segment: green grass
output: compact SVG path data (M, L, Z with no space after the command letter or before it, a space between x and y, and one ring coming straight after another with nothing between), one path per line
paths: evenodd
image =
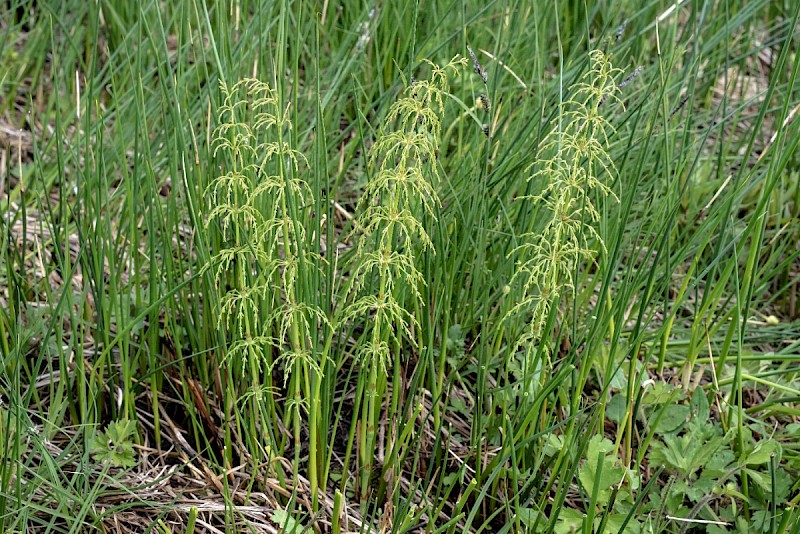
M548 2L462 0L437 2L157 2L9 0L0 9L0 417L0 530L4 532L300 532L309 527L324 532L800 532L800 209L798 4L788 0ZM599 56L618 69L599 72Z

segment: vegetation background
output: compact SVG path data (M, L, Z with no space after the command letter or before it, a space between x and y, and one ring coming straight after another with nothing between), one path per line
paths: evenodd
M4 0L0 6L0 441L0 532L710 532L800 532L800 220L798 4L795 0L501 1L232 1Z

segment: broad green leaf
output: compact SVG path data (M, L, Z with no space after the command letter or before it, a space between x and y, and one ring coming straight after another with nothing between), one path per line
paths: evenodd
M775 493L776 502L782 502L786 500L789 494L793 481L791 477L784 470L780 468L776 470L775 477L776 481L774 494ZM771 500L773 492L771 478L770 474L754 470L746 467L745 471L752 482L755 482L767 495Z
M699 479L689 484L687 496L691 501L696 503L711 493L716 482L715 478L708 476L700 476Z
M528 529L533 529L534 525L541 514L536 509L522 507L516 510L516 518ZM541 532L545 527L547 521L540 520L535 532Z
M311 532L311 530L304 527L285 510L277 509L272 512L270 519L281 528L280 532L287 534L306 534Z
M693 419L701 421L707 421L710 416L709 402L705 393L701 388L697 388L694 392L690 400L691 416Z
M668 383L664 382L657 382L648 388L643 397L642 401L643 405L657 405L673 401L673 395L677 395L676 400L680 400L683 394L680 391L676 392L674 387Z
M102 463L109 463L116 467L131 467L136 465L136 461L133 446L131 439L135 433L135 422L123 419L109 424L105 432L97 435L91 439L89 446L92 456L98 461Z
M579 531L582 525L585 515L576 510L568 508L562 508L559 514L554 530L554 534L572 534Z
M690 411L688 406L682 405L668 405L663 408L663 412L657 415L658 420L657 425L655 430L657 434L664 434L677 431L687 422Z
M613 390L625 390L627 387L627 380L624 372L622 367L619 367L613 375L610 380L610 388Z
M608 519L603 530L603 534L640 534L642 530L639 522L635 518L631 518L622 530L622 526L628 514L611 514ZM599 518L596 520L595 531L596 532L602 519Z
M609 454L615 449L611 441L599 435L595 435L591 438L587 448L586 460L579 470L579 478L587 493L592 494L597 483L599 490L596 501L600 504L606 504L610 498L612 486L619 483L622 479L624 472L621 467L616 466L617 458Z
M729 448L725 447L717 451L703 468L703 474L711 477L718 478L724 475L729 469L735 458L735 456Z
M544 450L545 455L552 456L558 452L562 450L564 443L562 437L554 434L547 434Z
M746 457L744 463L751 466L756 465L760 465L768 463L773 454L776 456L776 463L780 461L781 457L781 446L777 441L770 439L766 439L757 443L755 447Z
M625 417L627 412L627 405L624 394L617 394L612 396L606 407L606 417L611 420L620 424Z
M771 515L769 511L763 510L759 510L754 513L752 517L752 527L754 532L768 532L770 528L771 520Z

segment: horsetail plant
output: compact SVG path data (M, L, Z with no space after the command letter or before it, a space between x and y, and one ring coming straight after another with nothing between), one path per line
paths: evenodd
M605 251L605 246L595 227L601 218L595 203L596 196L618 198L608 185L616 174L616 168L607 151L609 134L614 130L600 110L601 104L621 101L617 95L619 88L613 79L622 71L613 67L603 52L596 50L590 53L590 70L571 88L572 96L561 104L560 115L553 120L552 129L539 148L539 153L546 156L527 167L528 181L540 179L543 184L540 194L520 197L538 204L545 212L543 226L522 235L522 243L510 253L518 259L511 285L521 285L521 297L511 308L505 317L524 316L528 318L526 327L516 343L524 352L525 392L535 394L546 373L536 376L549 352L546 344L536 343L545 336L543 330L557 312L560 300L575 291L574 271L581 261L593 262L597 252L593 242Z
M369 154L370 178L358 207L356 227L361 234L351 272L352 294L359 297L343 311L345 320L371 316L371 331L366 332L359 354L361 381L360 397L363 401L358 445L360 465L360 499L362 507L366 505L375 448L377 415L389 363L397 370L400 364L398 350L404 337L413 347L417 345L412 330L419 325L414 315L408 311L404 296L409 295L415 304L422 304L420 287L426 283L415 262L415 243L423 250L435 251L422 220L426 216L436 219L435 212L440 203L435 187L438 181L437 155L441 134L441 121L444 114L443 98L449 90L448 77L466 64L466 60L457 55L444 68L426 60L432 71L430 80L412 80L402 97L391 106L386 123L393 125L393 129L382 129Z
M326 357L316 354L311 339L312 330L329 327L327 316L317 305L304 280L324 260L307 246L304 210L314 205L314 196L307 182L301 178L301 171L309 167L305 156L288 144L292 127L287 107L281 106L277 93L267 84L255 79L243 79L231 87L221 82L221 91L224 97L214 138L214 155L228 154L230 170L218 177L206 188L205 195L212 208L205 225L218 224L226 246L213 256L207 267L219 288L231 287L219 299L218 328L228 328L233 338L223 360L249 379L250 389L245 397L254 401L253 414L262 413L261 423L277 421L271 395L271 371L280 361L284 365L284 387L289 386L285 417L293 420L295 455L300 451L301 406L308 410L311 441L308 477L315 500L318 489L315 412L307 402L315 386L320 381ZM260 438L268 440L275 438L261 429ZM250 435L257 436L259 426L254 422ZM261 442L250 450L270 449ZM280 355L273 360L273 349Z

